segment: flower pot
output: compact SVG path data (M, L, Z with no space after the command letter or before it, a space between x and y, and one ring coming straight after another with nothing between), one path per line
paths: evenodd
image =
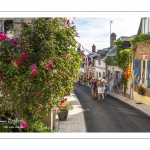
M59 120L64 121L67 119L68 115L68 110L63 110L65 111L59 110L58 111L58 116Z

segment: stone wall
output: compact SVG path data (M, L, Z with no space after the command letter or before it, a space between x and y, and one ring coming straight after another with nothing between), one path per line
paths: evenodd
M143 58L146 59L150 59L150 40L149 40L145 42L138 42L136 45L136 51L134 53L134 59L144 60L143 59Z

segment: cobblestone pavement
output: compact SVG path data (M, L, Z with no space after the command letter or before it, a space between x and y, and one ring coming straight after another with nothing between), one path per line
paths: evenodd
M71 95L67 96L64 97L69 99L67 100L72 103L73 107L73 109L68 111L70 112L69 113L67 118L66 121L59 121L58 130L57 132L81 132L79 133L84 132L86 132L86 128L83 112L82 106L81 106L79 101L77 97L76 97L74 93L71 93Z

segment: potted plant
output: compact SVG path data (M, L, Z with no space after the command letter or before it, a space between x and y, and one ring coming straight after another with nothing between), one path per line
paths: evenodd
M144 95L145 93L145 88L141 85L140 85L138 90L138 94Z
M68 115L68 110L74 109L73 108L73 107L71 103L67 101L67 98L63 98L65 99L61 99L58 105L58 116L59 120L64 121L67 119Z

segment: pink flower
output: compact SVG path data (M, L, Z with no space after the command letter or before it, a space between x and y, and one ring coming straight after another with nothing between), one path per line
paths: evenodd
M48 69L49 69L50 65L49 67L49 64L46 64L45 68Z
M30 81L32 79L29 78L26 80Z
M36 94L36 96L37 98L40 94L38 91Z
M16 65L21 66L22 65L22 61L18 60L20 61L16 61Z
M3 102L3 104L6 104L6 102Z
M2 31L0 31L0 34L6 34Z
M47 69L49 69L52 65L52 61L50 60L49 60L45 67Z
M41 111L43 110L38 110L39 113L43 112Z
M34 69L35 67L36 69L36 64L34 64L30 67Z
M32 74L34 75L37 74L37 70L35 69L33 69L31 73Z
M67 98L63 99L66 101L67 101Z
M0 71L0 75L1 74L4 72Z
M66 101L63 99L59 101L62 103L64 103Z
M28 126L26 122L24 121L23 120L20 124L21 129L22 128L26 128Z
M48 62L49 66L52 66L52 61L50 59Z
M21 53L20 56L20 58L24 59L25 57L26 59L26 54L25 53Z
M11 41L11 43L16 45L17 43L16 39L12 38Z
M66 19L66 21L67 26L70 22L69 18L67 21Z
M7 36L4 32L0 31L0 41L2 41L6 39L7 37Z

